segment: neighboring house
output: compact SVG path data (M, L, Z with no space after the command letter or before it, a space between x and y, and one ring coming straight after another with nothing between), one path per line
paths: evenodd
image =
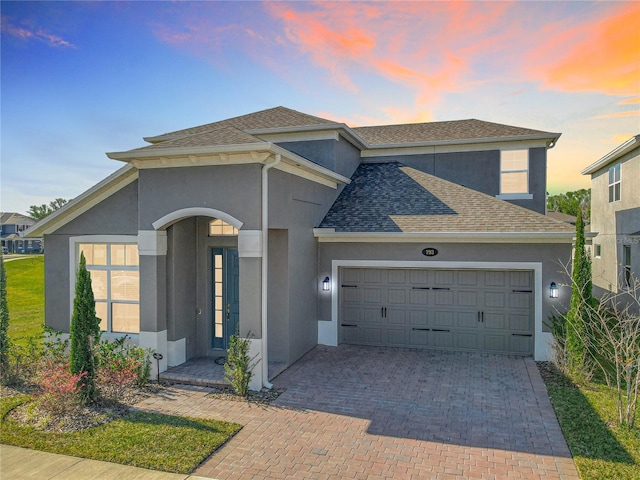
M84 251L91 272L97 310L107 336L128 333L138 344L162 352L160 371L194 357L223 355L232 333L252 334L251 351L261 357L251 387L269 385L268 379L318 344L333 345L344 343L504 353L547 358L551 335L542 324L570 294L561 288L560 298L550 298L550 284L563 282L558 263L570 261L574 227L545 216L547 149L554 145L560 134L473 120L352 128L347 125L279 107L145 139L149 146L106 155L127 165L36 225L31 233L44 236L47 244L46 281L46 323L53 328L68 332L79 254Z
M18 213L8 212L0 212L0 236L1 246L5 248L8 253L40 253L42 250L42 238L22 238L30 227L36 223L35 219Z
M592 186L591 211L591 231L598 234L593 238L592 269L594 291L599 297L605 292L620 293L630 288L634 278L638 280L640 273L640 189L638 185L640 178L640 134L633 137L583 170L582 174L591 175Z

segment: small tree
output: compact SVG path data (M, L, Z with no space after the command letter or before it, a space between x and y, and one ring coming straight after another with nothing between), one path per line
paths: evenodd
M6 273L4 263L4 258L2 253L0 250L0 374L4 374L8 367L9 341L8 333L9 319L9 314L7 298L6 281Z
M244 397L248 394L249 384L253 374L252 370L257 365L259 361L254 361L257 355L252 358L249 356L250 342L250 333L248 338L243 338L236 334L230 337L229 344L227 361L224 365L225 373L225 378L231 385L237 394Z
M86 261L83 253L81 253L79 269L77 274L73 314L70 329L70 368L72 373L78 375L86 371L86 376L82 377L81 392L86 402L94 399L96 395L95 381L95 363L93 345L100 332L99 327L99 320L96 316L94 295L92 290L90 274L86 268Z
M581 215L577 216L576 223L576 239L574 252L573 267L571 274L572 282L572 292L570 302L570 308L567 314L566 337L567 368L570 373L580 378L586 375L586 348L585 339L589 325L588 311L585 307L593 304L592 295L591 266L590 259L585 250L584 222Z

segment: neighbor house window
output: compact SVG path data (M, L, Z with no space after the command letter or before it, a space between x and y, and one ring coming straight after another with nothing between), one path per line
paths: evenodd
M609 168L609 202L619 201L621 197L621 175L620 164L618 164Z
M527 194L529 190L528 186L529 182L528 169L529 165L528 150L525 149L521 150L505 150L501 151L501 159L500 194Z
M631 288L632 284L631 265L631 245L623 245L623 270L624 284L626 288Z
M135 334L140 332L139 298L139 261L137 244L103 243L78 243L78 262L80 257L80 253L84 253L88 270L91 276L92 285L96 306L96 314L100 319L100 329L106 332Z
M599 244L595 244L594 247L594 255L596 258L600 258L601 256L601 245Z
M230 235L228 236L238 235L238 229L220 219L213 219L209 224L209 236Z

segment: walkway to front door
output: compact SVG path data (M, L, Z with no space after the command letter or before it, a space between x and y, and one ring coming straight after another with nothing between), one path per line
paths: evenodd
M342 345L338 347L317 347L274 380L275 387L287 390L270 406L214 399L205 388L170 389L168 394L140 402L139 408L199 417L218 418L243 424L244 428L197 469L195 474L219 479L236 478L274 479L278 478L369 479L395 478L400 479L513 478L578 480L578 475L554 414L542 380L532 359L476 353L446 352Z

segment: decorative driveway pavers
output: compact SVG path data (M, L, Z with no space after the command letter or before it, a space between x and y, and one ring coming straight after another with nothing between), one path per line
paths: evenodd
M554 414L543 383L532 359L482 354L352 346L326 347L319 345L274 381L274 387L287 390L269 407L212 398L204 387L170 388L164 396L146 400L138 407L169 413L222 419L243 424L245 428L193 472L198 475L222 479L246 478L267 479L297 478L302 479L416 479L420 478L447 479L477 478L482 479L522 478L546 480L579 478Z

